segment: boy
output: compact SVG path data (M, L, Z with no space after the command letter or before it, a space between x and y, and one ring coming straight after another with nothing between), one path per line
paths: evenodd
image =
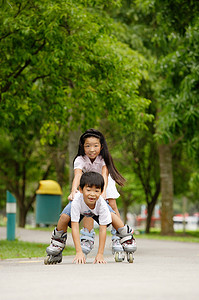
M124 239L124 244L127 242L134 241L132 232L127 225L125 227L121 220L101 196L104 186L104 180L101 174L94 172L86 172L81 176L79 190L80 192L76 193L74 200L67 205L63 211L58 222L57 227L52 234L51 244L46 250L48 255L43 262L46 264L56 263L62 261L62 252L64 249L67 236L67 229L69 225L72 229L72 235L76 251L76 255L73 261L78 264L82 264L86 263L86 259L81 247L79 229L79 224L84 216L92 217L99 225L99 245L97 254L93 263L106 263L103 256L106 239L106 230L108 225L112 224L117 231L119 236Z

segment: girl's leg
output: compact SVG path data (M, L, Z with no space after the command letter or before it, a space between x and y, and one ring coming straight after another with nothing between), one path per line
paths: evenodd
M114 255L115 257L115 254L119 255L118 260L119 261L123 261L124 259L123 247L122 246L120 242L120 237L117 236L117 229L124 226L124 225L121 219L116 213L112 212L111 211L112 223L112 228L111 232L112 236L112 252Z
M119 227L120 228L124 227L124 224L120 217L118 217L118 215L112 212L111 211L112 223L113 226L117 231Z
M121 218L119 211L117 207L117 204L115 199L110 198L108 199L107 199L109 204L111 207L115 212L117 216Z
M116 200L111 198L109 198L108 201L110 206L114 211L116 213L111 213L112 217L112 228L111 232L112 236L112 251L113 253L119 251L117 252L122 252L123 250L123 249L120 243L120 239L116 234L116 230L119 228L124 226L123 222L122 222L120 214L118 210ZM116 224L116 227L113 225Z
M125 252L129 253L134 252L138 249L137 248L136 242L133 236L133 231L128 225L124 225L120 218L115 214L111 212L112 220L112 224L117 231L117 235L120 239L120 242Z
M80 239L81 243L81 247L83 252L85 255L89 254L91 250L92 250L94 246L94 242L95 234L93 227L94 227L94 221L90 216L89 218L85 217L84 216L83 223L83 230L82 228L80 232L81 234Z

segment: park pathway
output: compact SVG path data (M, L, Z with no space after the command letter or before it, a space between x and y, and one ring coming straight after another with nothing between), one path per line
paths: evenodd
M132 299L139 300L153 299L164 300L198 300L199 296L199 244L193 243L188 243L138 239L138 249L135 255L135 260L133 264L125 262L119 263L115 263L111 253L110 244L110 240L107 241L105 256L107 261L107 265L93 265L93 257L96 252L96 246L92 255L89 256L85 265L78 265L72 264L73 257L68 256L63 258L63 262L58 265L43 265L43 258L4 260L0 260L0 292L2 300L52 300L56 299L79 300L97 299L110 300ZM49 232L45 233L30 230L22 232L19 239L24 240L27 233L28 241L43 241L48 243L49 237ZM3 236L3 231L0 227L0 240ZM47 241L43 238L46 236ZM32 240L30 236L32 233Z

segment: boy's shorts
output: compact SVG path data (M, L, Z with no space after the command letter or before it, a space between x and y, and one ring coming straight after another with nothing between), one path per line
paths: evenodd
M71 219L71 202L73 201L70 201L63 210L60 215L65 214L67 214ZM93 216L92 218L99 224L99 216ZM109 209L109 211L115 213L116 215L116 213L107 202L107 205ZM84 215L80 215L80 217L79 224L84 217L85 217ZM68 225L70 228L71 226L71 220ZM108 224L107 223L107 228L110 224L112 223Z

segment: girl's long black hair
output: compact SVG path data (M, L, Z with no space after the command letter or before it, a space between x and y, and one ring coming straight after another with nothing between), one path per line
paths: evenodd
M95 129L89 129L83 133L80 138L79 143L78 152L74 160L79 156L83 156L85 155L84 148L85 139L91 137L95 137L99 139L101 144L101 149L100 154L103 158L110 174L113 179L121 186L123 186L125 182L125 180L123 176L119 173L114 164L113 161L111 154L109 152L107 144L105 138L101 132Z

